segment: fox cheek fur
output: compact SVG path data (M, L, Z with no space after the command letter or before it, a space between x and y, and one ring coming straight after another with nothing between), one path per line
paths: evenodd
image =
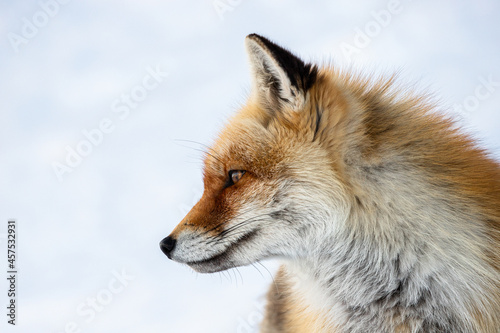
M446 332L468 333L473 332L500 333L500 166L492 159L426 98L397 87L393 77L370 79L328 67L321 68L304 62L286 50L263 37L253 34L245 38L253 80L252 92L246 104L227 124L206 154L204 169L205 194L160 246L167 256L200 272L209 273L249 264L270 257L280 257L286 259L269 291L267 312L261 327L261 332L398 332L403 333Z

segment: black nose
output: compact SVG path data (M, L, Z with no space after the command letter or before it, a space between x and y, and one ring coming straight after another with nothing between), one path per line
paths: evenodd
M169 258L171 258L171 253L172 251L175 247L176 243L176 239L173 238L169 236L165 238L160 242L160 247L163 253Z

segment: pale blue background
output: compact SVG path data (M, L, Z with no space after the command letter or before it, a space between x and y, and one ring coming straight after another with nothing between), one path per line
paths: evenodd
M375 22L372 12L386 9L389 1L235 1L72 1L61 6L42 28L15 52L8 37L21 32L25 18L30 21L47 1L0 2L0 247L0 266L5 273L5 235L7 218L17 218L19 226L19 293L18 326L13 329L5 324L5 309L0 311L0 331L5 332L64 332L67 323L74 321L83 332L251 332L260 316L262 297L271 281L270 274L259 266L262 275L252 267L215 275L201 275L168 260L159 250L158 242L169 233L199 196L202 189L200 154L197 145L175 141L180 138L209 144L229 116L244 102L250 83L243 43L245 35L255 32L265 35L295 51L306 59L365 69L369 72L388 73L403 68L402 78L434 93L448 113L457 114L454 106L473 96L483 77L500 83L500 3L496 0L460 1L400 1L400 13L391 16L391 20L350 63L341 50L342 43L353 43L357 30ZM462 123L499 157L500 149L500 89L498 85L472 110L460 115ZM51 164L64 162L67 146L74 148L85 138L81 131L95 129L104 118L109 118L115 127L72 172L58 181ZM123 121L111 108L112 102L142 83L148 68L159 66L170 74ZM96 295L104 296L115 271L123 270L135 278L91 320L77 313L77 308ZM6 301L6 280L0 278L0 304L3 309ZM226 3L231 9L219 15L214 4ZM277 263L269 261L266 265L272 273Z

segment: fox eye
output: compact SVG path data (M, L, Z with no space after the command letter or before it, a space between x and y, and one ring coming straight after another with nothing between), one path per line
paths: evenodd
M227 185L228 186L234 185L236 183L240 180L245 173L245 171L243 170L231 170L228 172L229 178Z

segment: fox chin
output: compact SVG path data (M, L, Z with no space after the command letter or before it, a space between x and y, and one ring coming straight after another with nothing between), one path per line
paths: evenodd
M304 62L289 51L261 36L252 33L244 39L252 75L252 90L245 105L233 116L207 151L204 160L204 195L160 246L165 256L203 273L211 273L254 263L266 258L280 257L284 261L269 292L265 318L261 324L261 332L456 332L500 333L500 166L428 98L397 86L395 77L369 77L328 66L324 67Z

